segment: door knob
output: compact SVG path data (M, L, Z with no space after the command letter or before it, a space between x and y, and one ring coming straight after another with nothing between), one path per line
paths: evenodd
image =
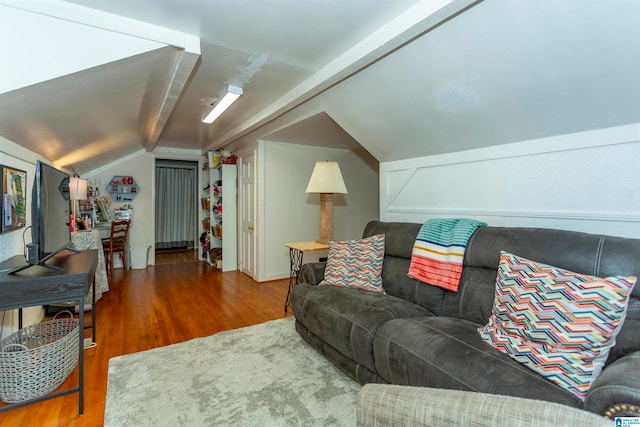
M248 230L251 231L255 230L254 229L254 226L248 226Z

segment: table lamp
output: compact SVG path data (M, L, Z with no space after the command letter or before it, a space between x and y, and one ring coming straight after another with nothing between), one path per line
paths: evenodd
M321 161L316 163L310 180L305 193L316 193L320 194L320 238L316 242L327 244L329 240L333 240L333 195L337 193L342 194L347 194L347 190L341 174L339 166L337 162L325 161Z
M88 180L80 178L80 177L76 175L69 179L69 190L70 199L73 203L72 210L74 222L78 220L77 211L78 201L87 199Z

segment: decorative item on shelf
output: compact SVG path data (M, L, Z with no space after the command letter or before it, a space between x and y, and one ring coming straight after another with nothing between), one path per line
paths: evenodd
M125 220L132 220L133 218L133 208L129 205L125 205L124 207L118 208L114 210L114 217L116 221Z
M201 198L201 205L202 209L207 210L211 209L210 208L210 199L207 197L203 198Z
M231 156L222 157L222 164L231 164L235 165L237 162L237 156L235 155L229 155Z
M98 197L93 200L93 202L96 208L95 211L96 218L94 223L107 223L111 222L112 218L109 208L111 204L111 198L104 196L102 197Z
M213 236L219 239L221 239L223 238L222 229L222 224L217 224L213 226L212 225L211 229Z
M214 247L214 248L209 249L209 255L210 261L216 265L216 268L221 269L222 252L222 248L218 247ZM219 265L217 264L220 263Z
M320 193L320 238L317 242L326 244L329 240L333 240L333 195L337 193L340 194L347 194L347 190L337 162L321 161L316 163L310 180L305 193Z
M214 151L216 152L211 153L210 158L211 156L210 168L214 169L220 167L221 161L221 156L219 151Z
M202 257L205 259L210 246L210 239L211 235L209 231L210 230L205 230L200 236L200 244L202 248Z

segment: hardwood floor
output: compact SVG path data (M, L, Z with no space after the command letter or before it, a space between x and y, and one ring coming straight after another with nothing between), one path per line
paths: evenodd
M155 256L155 265L171 264L189 262L194 262L199 261L199 255L200 251L198 249L194 250L188 250L184 250L168 251L156 251Z
M78 415L78 397L77 393L5 412L0 414L0 426L101 426L103 422L109 359L113 357L176 343L198 337L207 336L223 330L234 329L288 316L283 310L289 279L263 283L256 283L247 276L238 272L221 272L202 262L156 265L144 270L116 270L110 280L110 289L97 303L97 347L85 350L85 410L83 415ZM77 384L77 371L63 384L62 388L69 388Z

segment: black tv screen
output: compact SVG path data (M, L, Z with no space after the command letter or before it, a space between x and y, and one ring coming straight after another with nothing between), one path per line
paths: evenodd
M70 225L69 175L57 169L42 162L38 161L36 165L36 175L32 195L32 246L28 253L28 264L43 264L49 257L70 246Z

